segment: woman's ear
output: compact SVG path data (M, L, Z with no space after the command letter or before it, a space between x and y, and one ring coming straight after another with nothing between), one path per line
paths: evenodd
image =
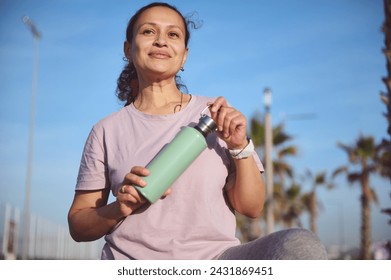
M186 62L186 61L188 54L189 49L187 48L186 48L182 61L182 66L181 64L182 68L183 68Z
M124 54L126 58L129 61L127 62L131 62L131 45L132 44L128 43L128 41L125 41L124 44Z

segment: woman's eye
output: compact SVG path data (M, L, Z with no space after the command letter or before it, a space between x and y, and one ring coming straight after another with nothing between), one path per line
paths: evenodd
M154 33L153 30L149 29L146 29L142 31L142 34L147 35L153 34Z
M170 32L169 35L171 38L179 38L179 34L175 32Z

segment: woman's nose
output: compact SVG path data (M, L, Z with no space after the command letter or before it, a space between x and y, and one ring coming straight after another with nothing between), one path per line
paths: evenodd
M166 46L166 39L164 35L162 34L157 34L154 44L157 46L162 47L162 46Z

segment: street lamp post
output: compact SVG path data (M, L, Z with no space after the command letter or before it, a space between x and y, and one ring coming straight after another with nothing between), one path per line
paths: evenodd
M274 228L273 193L273 171L272 152L273 148L272 131L271 114L270 112L272 92L271 92L270 88L265 88L264 93L265 117L265 156L266 190L266 212L267 234L273 233Z
M38 82L38 67L39 45L39 41L42 35L38 31L36 27L27 15L22 18L23 22L27 27L33 35L34 43L33 71L32 74L32 94L31 98L30 119L29 127L28 150L28 154L27 171L25 191L24 219L23 226L23 238L22 259L28 259L30 232L30 196L31 188L32 166L33 157L34 139L35 120L36 110L37 80Z

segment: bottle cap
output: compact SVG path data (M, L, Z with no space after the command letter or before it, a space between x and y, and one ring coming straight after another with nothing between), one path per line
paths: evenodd
M199 122L196 127L202 132L205 136L211 132L216 130L217 127L216 124L212 118L207 115L203 114L200 119Z

